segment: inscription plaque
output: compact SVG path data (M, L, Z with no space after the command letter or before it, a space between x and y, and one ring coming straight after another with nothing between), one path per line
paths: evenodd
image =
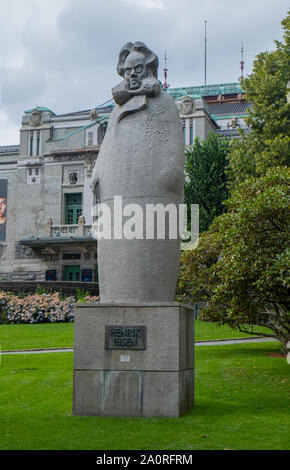
M146 350L146 326L124 326L117 325L113 326L105 326L105 349L109 350L114 349L121 349Z

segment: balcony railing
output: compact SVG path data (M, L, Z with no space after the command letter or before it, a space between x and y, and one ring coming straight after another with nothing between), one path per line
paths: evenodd
M66 238L72 236L78 236L78 225L60 225L58 226L51 226L51 230L50 237L53 238Z
M79 216L78 224L74 224L70 225L69 224L59 225L53 225L52 219L49 219L46 224L46 230L45 228L47 238L55 238L59 239L59 238L82 237L92 237L91 229L92 231L92 225L85 224L85 220L83 216Z

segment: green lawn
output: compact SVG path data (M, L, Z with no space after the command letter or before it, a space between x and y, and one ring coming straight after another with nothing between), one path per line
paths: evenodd
M57 324L47 323L48 324L8 325L0 325L0 342L1 350L35 349L40 348L67 347L73 347L73 332L74 324L70 323L61 323Z
M73 324L69 323L59 324L42 324L20 325L0 325L0 346L2 350L10 350L59 347L73 347ZM250 336L231 329L227 326L217 327L215 323L195 321L195 337L196 341L231 338L247 337Z
M0 371L0 449L63 449L126 450L135 449L140 450L161 449L165 450L204 449L289 449L289 375L290 367L285 358L273 357L269 353L278 352L280 348L278 343L258 343L221 346L196 347L196 407L180 419L126 419L71 416L72 396L72 353L62 353L31 355L3 356Z
M205 322L198 320L195 323L195 340L198 341L222 339L238 338L253 337L253 336L248 334L242 333L237 330L234 330L227 325L219 326L215 323L211 322ZM254 329L255 332L262 332L269 333L269 329L257 326Z

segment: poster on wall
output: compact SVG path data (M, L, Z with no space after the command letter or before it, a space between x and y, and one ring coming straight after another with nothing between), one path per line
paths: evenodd
M6 221L7 197L7 179L0 179L0 242L5 241L6 237Z

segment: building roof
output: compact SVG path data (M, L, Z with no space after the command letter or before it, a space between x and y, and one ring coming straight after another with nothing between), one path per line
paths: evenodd
M240 102L231 102L233 103L228 102L222 103L224 102L218 103L207 103L209 110L210 114L216 115L214 116L216 117L222 115L245 115L247 114L247 110L252 107L252 104L248 103L248 102L244 100Z
M114 99L111 99L102 104L97 106L96 109L111 107L114 107L115 106L115 102Z
M101 116L101 117L97 119L90 122L90 123L83 126L77 129L62 137L55 139L48 139L48 141L52 142L56 142L64 140L92 126L97 123L101 123L104 120L109 118L109 116Z
M46 112L44 111L49 112L54 115L56 114L48 108L44 107L37 107L39 106L35 107L29 110L24 111L25 114L28 114L34 112L32 111Z
M115 105L115 103L113 99L110 100L102 104L90 109L77 111L75 112L68 113L56 115L59 117L74 116L85 115L90 114L91 111L95 109L99 112L104 113L110 113Z
M73 112L62 114L58 114L57 117L75 116L77 115L88 114L91 112L91 109L87 109L89 110L85 110Z
M193 98L198 98L202 97L222 95L232 94L245 93L244 92L239 82L234 83L216 84L212 85L200 86L185 87L177 88L168 88L167 93L171 95L174 100L178 100L182 99L186 95L190 96Z
M229 138L234 137L240 137L239 130L237 129L218 129L213 132L216 134L220 137L225 137ZM247 134L252 131L248 128L244 128L243 131L243 132Z
M0 154L18 154L20 146L18 145L10 145L6 146L0 146Z
M226 95L244 93L244 92L239 82L233 82L235 83L214 84L214 85L171 88L167 89L167 93L176 101L181 100L185 96L190 96L193 98L200 98L209 96ZM98 112L107 113L111 113L115 105L114 99L111 99L91 109L81 110L63 114L57 115L57 117L76 116L90 113L95 108ZM233 112L229 111L222 114L245 114L244 108L251 106L247 103L220 103L223 104L240 104L244 106L239 107L243 110ZM220 114L214 111L209 108L211 114ZM40 110L49 110L46 108L34 108ZM33 111L33 109L25 112L27 113ZM209 103L206 103L210 106L213 106Z

